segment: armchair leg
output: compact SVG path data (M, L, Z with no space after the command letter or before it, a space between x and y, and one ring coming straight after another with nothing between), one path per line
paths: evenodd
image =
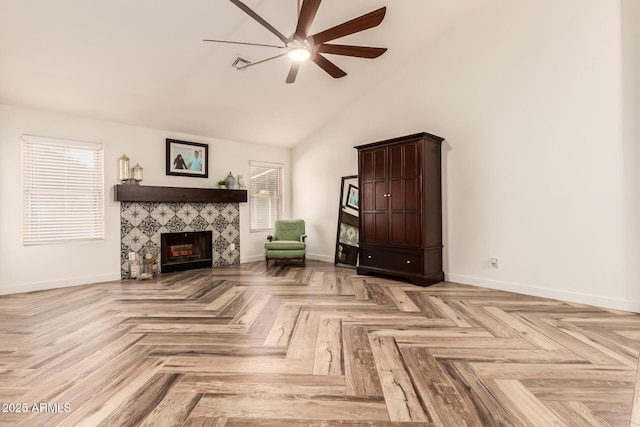
M306 266L305 262L306 260L306 256L307 255L303 256L302 261L303 266Z

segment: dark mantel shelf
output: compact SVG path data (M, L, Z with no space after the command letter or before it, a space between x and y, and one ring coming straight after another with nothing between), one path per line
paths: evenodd
M247 202L247 190L242 190L172 187L134 185L116 185L114 188L114 195L115 201L126 202L197 202L220 203L228 203Z

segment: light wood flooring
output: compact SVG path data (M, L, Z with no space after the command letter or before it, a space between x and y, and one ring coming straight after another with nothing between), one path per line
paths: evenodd
M122 281L0 297L0 401L8 412L0 412L0 425L50 426L332 426L640 426L640 414L632 410L640 405L640 391L636 393L638 358L640 350L640 315L444 282L426 289L390 279L355 275L355 271L308 260L307 266L257 263L163 275L146 282ZM7 404L27 404L27 413L18 413Z

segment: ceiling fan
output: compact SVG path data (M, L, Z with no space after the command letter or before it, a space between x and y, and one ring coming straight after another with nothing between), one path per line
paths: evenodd
M302 5L299 9L297 25L294 33L289 37L285 36L240 0L229 0L234 4L276 36L283 42L282 46L275 45L206 39L202 41L268 47L284 49L284 53L236 68L244 69L287 55L294 61L287 76L286 83L294 83L296 79L301 63L309 59L334 78L344 77L348 74L321 54L331 54L372 59L378 57L386 52L387 48L370 47L325 43L333 40L378 26L382 21L386 12L386 6L313 35L308 34L310 28L322 0L303 0Z

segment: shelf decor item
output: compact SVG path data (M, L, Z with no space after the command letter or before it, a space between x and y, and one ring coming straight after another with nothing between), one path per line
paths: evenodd
M130 168L129 164L130 159L124 154L118 158L118 177L121 182L127 183L130 178Z
M131 176L133 180L135 185L138 185L143 179L143 168L138 164L136 164L131 170Z
M232 174L230 171L229 173L225 180L226 180L228 189L234 189L236 185L236 179Z
M138 279L138 277L140 269L140 262L135 260L131 261L129 261L130 269L130 278L133 279Z
M246 189L246 186L243 179L243 175L238 175L237 178L237 188L240 189Z
M151 253L147 253L141 261L140 260L138 273L136 279L141 280L151 279L157 275L158 268L157 257Z

